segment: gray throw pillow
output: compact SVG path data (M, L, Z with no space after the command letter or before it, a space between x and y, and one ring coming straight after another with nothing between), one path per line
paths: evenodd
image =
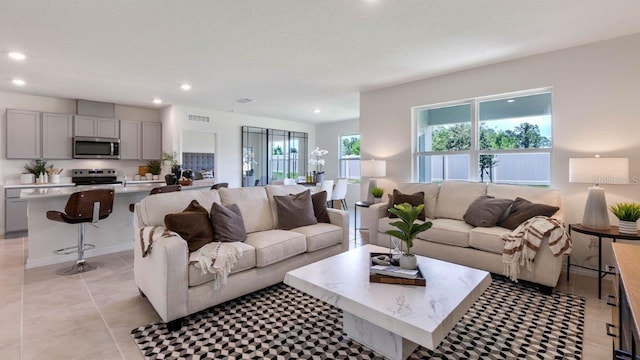
M274 200L276 203L279 228L281 229L288 230L304 226L317 224L318 222L315 216L310 191L308 190L300 193L283 196L274 196Z
M466 223L478 227L494 227L512 203L513 201L509 199L502 199L491 197L493 196L482 195L471 203L463 217Z
M327 191L321 191L311 195L312 202L313 206L314 214L319 224L320 223L330 223L330 219L328 210L327 205Z
M215 238L218 241L227 242L242 241L246 240L247 235L244 223L240 209L235 203L227 206L223 206L214 202L210 212Z
M388 208L391 209L396 205L404 203L408 203L414 207L424 203L424 192L417 192L413 194L402 194L399 190L395 189L393 191L393 195L389 195L389 199ZM425 210L424 208L418 216L418 219L423 221L426 219ZM389 218L397 218L396 215L389 212Z
M522 223L536 216L545 216L549 217L556 213L559 209L559 207L542 204L533 203L523 198L517 197L514 201L508 217L504 220L498 223L497 225L511 230L515 230Z

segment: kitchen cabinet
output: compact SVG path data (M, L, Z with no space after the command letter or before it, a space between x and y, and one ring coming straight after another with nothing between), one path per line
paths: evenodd
M7 159L36 159L41 157L41 120L40 112L24 110L8 109L6 113L7 122L6 139L6 149Z
M46 113L42 113L42 158L51 159L72 159L73 155L73 146L72 142L73 136L73 116L68 114Z
M156 122L142 122L142 160L160 160L162 157L162 123Z
M141 122L122 120L120 123L120 159L124 160L128 159L137 160L141 160L141 143L142 137L141 130Z
M72 115L67 114L47 113L42 113L34 111L9 109L7 112L7 134L6 132L7 156L8 159L37 159L41 158L54 159L72 159Z
M100 137L109 138L119 138L120 132L120 122L118 119L102 118L89 116L77 115L74 118L74 136Z
M20 193L21 189L5 189L5 238L25 236L28 228L27 213L27 209L28 201L25 199L20 199Z

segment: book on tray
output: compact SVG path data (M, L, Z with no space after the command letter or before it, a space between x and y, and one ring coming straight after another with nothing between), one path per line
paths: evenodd
M373 265L370 269L371 274L375 274L379 275L395 277L409 279L414 279L418 278L419 272L418 270L411 270L403 269L397 266L383 265Z

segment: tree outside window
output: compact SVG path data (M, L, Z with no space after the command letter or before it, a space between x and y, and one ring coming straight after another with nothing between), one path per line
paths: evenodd
M360 134L355 134L353 135L340 136L340 150L339 152L340 156L339 160L340 172L340 177L349 179L352 182L359 182L360 174Z

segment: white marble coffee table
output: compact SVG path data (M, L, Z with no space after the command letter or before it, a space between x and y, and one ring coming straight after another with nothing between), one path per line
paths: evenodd
M349 337L392 359L406 359L419 344L429 349L435 349L490 284L491 278L488 272L425 257L418 257L419 266L427 282L427 287L391 284L369 283L369 252L388 252L389 249L373 245L366 245L288 272L285 276L285 283L343 310L343 329Z

